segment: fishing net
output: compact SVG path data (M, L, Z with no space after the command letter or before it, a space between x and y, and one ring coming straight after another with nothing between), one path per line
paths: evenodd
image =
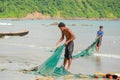
M37 72L36 70L35 73L41 74L45 76L55 75L55 73L54 72L58 62L62 53L63 49L65 45L61 45L60 47L55 50L53 55L46 60L42 65L38 66Z
M46 76L61 76L65 75L70 74L63 66L59 67L57 67L57 65L59 61L62 54L63 48L64 50L65 45L64 44L62 45L54 51L53 55L45 61L42 65L38 66L38 69L35 71L33 72L39 74ZM73 60L75 58L77 58L85 56L90 56L94 50L95 47L98 41L98 39L96 39L89 47L81 52L76 54L77 55L72 56Z
M80 52L75 55L72 56L73 59L86 56L90 56L94 50L96 45L98 41L98 37L89 47L84 50Z

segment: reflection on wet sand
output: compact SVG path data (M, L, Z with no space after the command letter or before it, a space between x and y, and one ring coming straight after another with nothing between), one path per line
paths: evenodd
M96 68L97 70L101 70L101 58L98 56L95 57L96 64Z

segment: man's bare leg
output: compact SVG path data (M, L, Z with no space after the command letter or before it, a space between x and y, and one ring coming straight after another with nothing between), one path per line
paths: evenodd
M100 46L98 46L98 51L99 53Z
M95 47L96 51L97 53L98 51L98 46Z
M68 59L66 58L64 58L64 63L63 64L65 69Z
M100 44L98 44L97 48L97 52L99 52L100 46Z
M99 52L100 46L96 46L96 52Z
M70 71L70 67L72 62L72 58L68 59L68 65L67 70Z

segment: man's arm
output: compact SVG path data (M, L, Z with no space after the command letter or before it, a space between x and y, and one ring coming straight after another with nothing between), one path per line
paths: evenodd
M99 36L97 31L97 38L101 38L104 34L104 32L102 32L101 36L100 34Z
M58 47L60 43L64 40L64 36L63 32L60 33L62 33L61 37L56 44L56 47Z
M99 38L98 31L97 32L96 37Z
M75 35L73 33L69 28L68 31L71 35L71 38L65 42L66 45L70 42L74 40L75 39Z

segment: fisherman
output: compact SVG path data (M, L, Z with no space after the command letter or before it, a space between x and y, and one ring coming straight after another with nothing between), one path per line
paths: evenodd
M64 39L64 36L66 38L65 45L65 49L64 60L63 65L65 68L68 63L67 70L68 72L70 69L70 68L72 61L72 55L74 47L74 42L73 41L75 38L75 36L72 31L68 28L67 28L63 22L60 22L58 25L58 26L61 31L61 37L56 44L56 46L57 48Z
M104 34L103 30L103 26L101 26L99 27L99 31L97 31L97 33L98 43L96 45L96 52L99 52L100 46L101 46L102 38Z

